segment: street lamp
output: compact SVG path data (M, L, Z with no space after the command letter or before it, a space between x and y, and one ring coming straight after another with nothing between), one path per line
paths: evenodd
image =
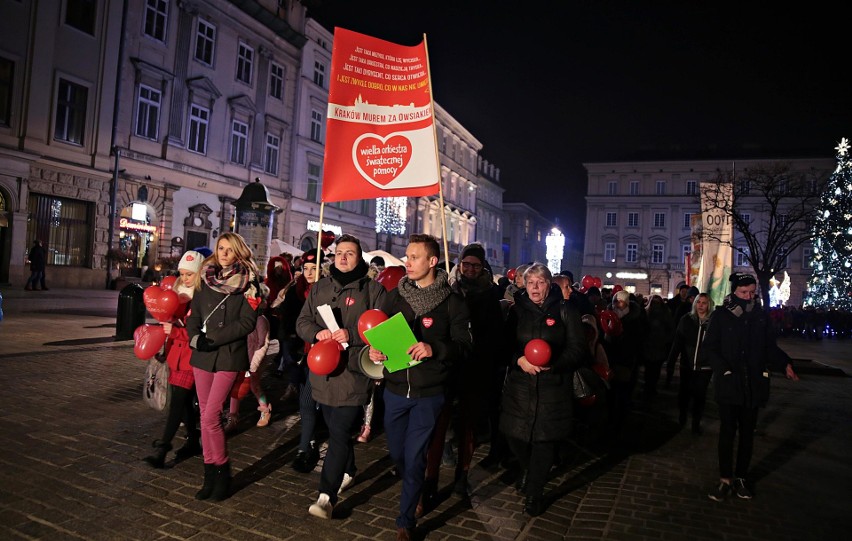
M565 237L558 228L554 227L546 237L546 253L547 265L552 274L558 274L561 270L561 262L563 257L565 241Z

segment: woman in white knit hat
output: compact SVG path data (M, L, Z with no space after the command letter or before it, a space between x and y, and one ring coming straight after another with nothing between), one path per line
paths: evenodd
M195 393L193 371L189 363L191 355L188 336L185 324L190 300L195 290L194 285L204 257L197 251L191 250L184 253L178 265L179 277L173 288L182 303L173 322L163 323L164 331L168 337L165 349L167 361L169 365L169 384L171 388L171 395L165 428L161 439L154 441L155 454L145 458L146 462L155 468L164 468L166 454L172 449L172 441L182 421L185 425L187 433L186 444L176 452L176 461L184 460L201 453L200 434L198 426L198 414L194 406Z

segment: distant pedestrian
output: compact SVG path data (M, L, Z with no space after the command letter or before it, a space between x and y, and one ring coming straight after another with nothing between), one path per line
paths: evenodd
M710 320L702 351L712 366L715 395L719 410L720 426L718 453L720 479L708 495L711 500L722 501L733 492L739 499L752 499L752 493L747 484L747 476L753 451L754 433L759 408L767 403L770 390L769 369L784 370L788 379L799 380L787 356L778 348L768 314L756 299L756 281L753 275L745 273L735 273L730 276L732 293L725 297L723 306L714 311ZM738 431L739 437L735 465L734 460L734 438Z
M46 252L40 240L36 239L29 251L28 256L31 274L26 283L24 289L28 291L48 290L45 283L46 257Z

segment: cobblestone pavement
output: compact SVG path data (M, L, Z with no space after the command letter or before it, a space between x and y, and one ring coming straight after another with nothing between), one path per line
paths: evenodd
M0 366L4 375L0 399L0 539L208 540L287 539L343 540L394 539L400 483L392 476L383 434L355 448L359 472L329 521L308 516L307 508L316 498L319 473L299 474L290 468L299 436L295 408L276 401L283 390L280 381L270 377L265 381L274 407L273 421L267 429L254 427L258 414L246 398L240 429L229 441L236 493L223 503L194 500L202 476L200 456L156 471L142 461L163 427L164 415L147 408L140 399L143 363L134 357L131 341L114 341L117 292L68 290L33 292L3 290L5 318L0 324ZM467 499L452 494L452 468L442 467L440 504L420 521L414 539L443 540L556 540L567 539L650 540L814 540L846 538L852 526L852 467L847 455L852 445L852 379L841 375L852 373L852 350L847 342L786 340L781 342L803 373L800 383L775 377L770 405L760 415L752 469L755 499L712 503L705 494L717 478L716 447L718 420L715 404L709 401L704 436L678 430L674 383L651 404L638 403L624 438L608 448L577 444L547 486L553 502L541 517L525 518L511 475L503 470L486 470L478 465L488 446L478 448L471 474L472 493Z

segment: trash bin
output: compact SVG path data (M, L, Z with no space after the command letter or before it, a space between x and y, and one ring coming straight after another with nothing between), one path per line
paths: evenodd
M143 288L138 284L133 283L126 286L119 292L115 340L129 340L133 338L134 331L141 325L145 323L146 310L143 298Z

